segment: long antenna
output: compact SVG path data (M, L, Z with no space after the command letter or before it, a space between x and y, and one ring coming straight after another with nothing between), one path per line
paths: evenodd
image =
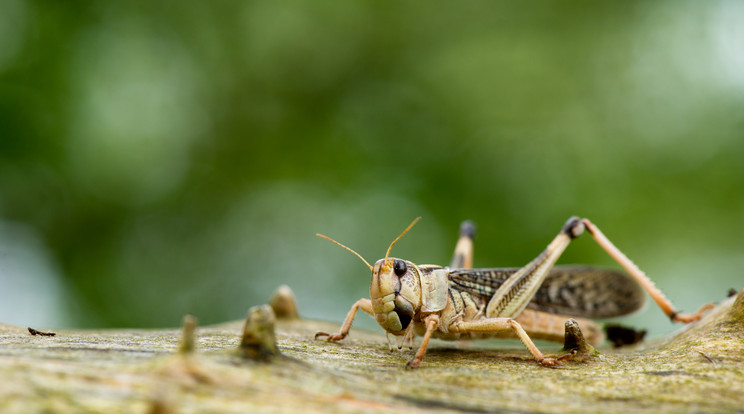
M373 271L373 267L358 253L350 248L336 241L329 237L322 234L316 233L316 236L323 238L349 251L361 259L370 270L371 271Z
M400 240L421 218L420 216L416 218L415 218L401 234L392 242L387 250L385 257L385 259L387 259L392 248L394 244Z

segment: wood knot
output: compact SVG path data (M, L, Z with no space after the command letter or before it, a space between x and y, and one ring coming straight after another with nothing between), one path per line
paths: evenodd
M277 346L275 332L275 316L271 306L267 305L250 307L245 323L242 338L238 350L240 355L245 358L260 361L269 361L280 354Z

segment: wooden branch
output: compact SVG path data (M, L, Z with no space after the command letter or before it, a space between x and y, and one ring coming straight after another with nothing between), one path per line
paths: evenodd
M276 324L276 338L281 357L262 358L271 362L258 362L245 358L243 326L261 326L265 332L267 319L245 323L241 321L207 327L185 329L185 346L180 345L184 334L178 330L53 331L57 336L31 335L27 329L0 324L0 413L66 412L147 413L214 412L403 412L408 413L450 411L475 412L648 412L659 413L706 412L740 412L744 407L744 290L707 313L703 319L662 340L620 350L602 349L597 357L552 368L540 367L522 348L500 349L503 344L433 342L421 368L413 371L404 368L413 351L390 353L384 335L352 329L350 336L338 344L312 339L316 331L335 331L340 324L298 319L279 320Z

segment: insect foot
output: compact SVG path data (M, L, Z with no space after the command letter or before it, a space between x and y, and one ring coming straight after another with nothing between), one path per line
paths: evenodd
M578 352L574 349L568 353L556 358L551 357L547 357L538 362L543 366L552 367L561 365L562 361L568 360L573 358Z
M256 306L249 309L244 328L242 339L238 349L239 353L243 358L267 362L276 357L281 355L277 346L274 327L275 317L272 308L268 305Z
M416 369L420 367L421 363L421 359L417 358L415 358L407 362L406 367L406 369Z
M314 339L317 339L323 337L327 337L326 340L329 341L336 342L344 339L346 335L341 333L331 334L324 332L320 331L315 334Z

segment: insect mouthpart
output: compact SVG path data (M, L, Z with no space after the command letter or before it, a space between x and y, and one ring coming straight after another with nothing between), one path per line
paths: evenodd
M398 317L401 324L402 328L401 330L405 330L409 325L412 320L412 313L410 314L396 307L394 311Z
M415 313L413 307L407 300L397 294L394 301L396 307L392 310L397 315L402 327L401 330L405 330L411 322L413 317Z

